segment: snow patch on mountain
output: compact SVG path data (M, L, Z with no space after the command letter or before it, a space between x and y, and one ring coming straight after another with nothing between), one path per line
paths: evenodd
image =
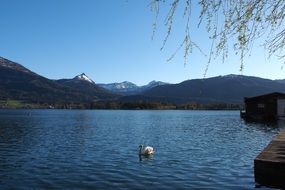
M125 91L138 89L139 87L133 83L126 81L119 83L102 84L97 84L100 86L109 90L114 91Z
M138 86L130 82L126 81L125 81L121 83L114 83L114 87L118 89L131 89L138 88Z
M147 88L152 88L156 86L165 85L170 83L167 83L159 81L154 80L150 82L146 85L140 87Z
M76 76L75 79L80 80L86 81L94 84L96 83L91 79L84 73L81 74Z

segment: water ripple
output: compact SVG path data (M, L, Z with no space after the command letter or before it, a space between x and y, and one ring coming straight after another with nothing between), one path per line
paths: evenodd
M279 127L250 123L246 123L240 119L238 112L214 111L91 111L57 110L0 110L0 189L251 189L255 186L253 176L253 159L279 131ZM147 158L138 156L138 144L149 144L154 146L156 151L154 156Z

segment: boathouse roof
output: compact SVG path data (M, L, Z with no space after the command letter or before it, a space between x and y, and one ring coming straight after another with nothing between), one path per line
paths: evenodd
M263 100L263 99L278 98L285 98L285 93L277 92L272 92L274 93L270 93L257 96L251 97L245 97L244 99L245 103L247 102L256 101Z

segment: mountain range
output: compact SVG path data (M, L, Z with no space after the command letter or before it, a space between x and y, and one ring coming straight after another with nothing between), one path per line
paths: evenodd
M33 72L19 64L11 61L7 59L0 57L0 100L12 99L30 102L43 104L44 103L77 103L95 101L101 99L118 98L119 96L105 89L98 86L94 83L79 77L84 77L82 74L72 79L52 80L39 75Z
M167 83L153 80L146 85L141 86L137 86L137 85L131 82L126 81L119 83L102 84L98 84L98 85L115 93L123 95L130 95L139 94L144 92L154 87L169 84Z
M257 77L246 76L240 75L227 75L225 76L220 76L203 79L197 79L184 81L178 84L172 84L154 87L155 88L150 89L142 94L130 96L122 97L122 99L128 102L132 101L136 102L137 101L157 101L170 102L178 104L194 102L207 104L208 103L221 103L238 104L243 103L243 97L250 97L273 92L281 92L285 93L285 83L275 80L265 79Z
M272 92L281 92L285 93L285 80L273 80L241 75L232 75L220 76L202 79L187 80L177 84L170 84L158 81L153 81L146 85L142 86L137 86L136 84L126 81L121 83L101 84L96 83L84 73L76 76L70 79L53 80L43 77L19 64L4 58L0 57L0 101L11 100L17 100L42 104L53 104L58 103L62 104L81 103L94 103L102 101L107 102L121 102L125 103L132 102L154 102L180 104L194 103L211 104L219 103L236 104L241 104L244 97L249 97Z

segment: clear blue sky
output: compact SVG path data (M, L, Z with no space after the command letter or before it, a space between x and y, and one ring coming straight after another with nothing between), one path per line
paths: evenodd
M206 65L207 59L196 51L189 58L189 63L184 67L183 52L178 53L176 57L169 63L165 62L178 46L183 34L184 29L182 19L182 13L177 15L173 33L168 42L164 51L160 51L165 33L165 27L159 26L154 40L151 40L154 15L149 9L149 0L31 0L0 0L1 4L0 19L0 56L13 60L38 73L43 76L53 79L70 78L84 72L97 83L121 82L127 80L142 86L152 80L159 80L172 83L177 83L189 79L202 78ZM282 64L275 59L268 61L262 49L257 46L251 57L246 59L246 64L242 74L274 79L285 78L285 70L281 69ZM218 60L212 62L207 73L207 77L230 74L241 74L239 70L240 62L238 56L232 56L223 63ZM197 29L193 34L194 39L206 50L210 43L205 32ZM163 16L159 20L163 23Z

